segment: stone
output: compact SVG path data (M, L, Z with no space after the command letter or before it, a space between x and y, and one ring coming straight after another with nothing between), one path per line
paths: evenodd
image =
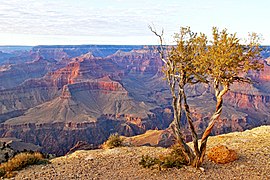
M205 172L205 169L203 167L199 167L199 168L201 172Z
M232 162L238 159L238 156L235 150L232 150L227 147L223 145L218 145L210 149L207 155L210 160L218 164L224 164Z

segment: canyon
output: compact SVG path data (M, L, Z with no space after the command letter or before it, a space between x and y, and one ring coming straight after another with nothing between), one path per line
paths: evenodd
M162 72L162 62L154 46L112 46L84 45L82 46L39 46L6 50L0 48L0 138L16 138L26 143L32 143L41 147L43 152L52 153L58 155L62 155L68 152L73 146L82 141L91 144L94 149L101 144L113 133L118 133L125 136L132 136L144 133L148 130L164 130L168 128L173 118L170 93ZM241 131L262 125L270 125L270 47L263 47L263 54L264 70L260 72L251 72L247 75L254 80L254 84L233 84L230 91L224 99L224 106L222 114L213 130L212 135L222 134L234 131ZM215 102L213 91L209 85L203 84L198 84L187 87L188 101L191 107L192 117L196 128L200 137L204 130L215 107ZM184 116L181 122L187 141L191 140L189 135L184 129L188 125Z

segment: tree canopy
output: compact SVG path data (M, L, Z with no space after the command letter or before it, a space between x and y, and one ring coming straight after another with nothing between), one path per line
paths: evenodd
M163 31L160 35L151 26L150 29L155 35L159 37L160 43L160 48L159 50L161 58L164 63L164 73L170 88L172 96L172 104L174 111L174 119L171 126L179 143L188 164L197 167L201 166L206 150L207 140L216 121L221 116L223 97L229 90L230 85L236 82L241 82L252 83L251 79L248 78L247 73L250 71L257 71L263 69L263 64L259 62L260 58L259 36L255 33L251 33L248 44L241 44L239 39L234 32L234 34L229 34L225 28L221 32L215 26L212 30L213 37L209 41L205 34L192 32L189 27L184 27L180 29L180 33L175 34L175 39L176 45L170 48L163 46ZM210 119L209 123L203 134L200 149L198 143L198 137L194 127L186 95L185 88L187 84L194 84L199 82L211 84L215 92L216 102L216 107L215 111ZM188 147L181 131L182 105L184 108L185 114L188 121L193 140L194 147L194 151Z

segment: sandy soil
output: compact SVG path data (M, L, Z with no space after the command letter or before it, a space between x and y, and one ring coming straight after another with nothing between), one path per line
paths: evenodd
M189 167L184 167L180 169L173 168L171 169L163 169L160 171L157 169L149 169L141 167L139 163L142 155L147 155L156 156L168 152L168 149L151 147L127 147L103 150L78 151L70 155L52 159L50 164L32 166L20 171L14 179L23 180L30 179L51 180L66 179L64 180L75 179L112 179L116 180L133 179L163 179L203 179L212 180L237 179L255 180L259 179L263 180L270 179L270 126L262 126L262 127L242 132L233 133L212 137L209 140L209 147L212 147L218 144L222 144L237 151L239 155L239 159L231 163L221 165L211 162L206 158L203 165L204 171Z

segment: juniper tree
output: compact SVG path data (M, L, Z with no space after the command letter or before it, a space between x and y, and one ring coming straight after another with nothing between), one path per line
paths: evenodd
M170 125L184 154L187 164L192 164L194 160L195 156L199 156L198 137L193 124L192 121L189 108L187 101L186 94L184 89L187 84L193 84L206 81L205 75L203 73L201 69L195 67L197 61L205 52L207 42L204 34L199 34L192 32L189 27L183 27L180 29L180 33L175 34L175 40L178 45L170 47L168 52L165 52L168 47L163 46L163 32L159 35L151 26L150 29L155 35L159 37L160 43L159 53L161 58L164 63L163 70L169 86L172 97L172 103L174 115L173 121ZM184 136L181 132L182 103L184 107L185 112L192 135L194 145L195 155L193 151L185 142Z
M196 167L200 167L205 156L207 140L216 121L219 117L221 113L223 96L229 91L229 86L235 82L251 82L251 80L244 74L251 70L259 70L262 68L262 64L258 62L260 55L258 37L255 33L251 35L250 42L246 45L240 45L240 39L236 37L236 34L228 34L226 29L220 32L215 28L213 28L213 39L208 46L207 43L207 39L205 35L201 33L199 35L191 31L189 27L185 28L181 28L180 33L175 35L176 46L171 47L167 53L165 52L168 48L163 45L163 30L160 35L151 26L150 29L155 35L159 37L160 43L159 53L164 65L163 71L168 82L172 97L172 104L174 112L174 119L170 126L171 126L186 159L187 164ZM203 135L200 148L198 144L198 137L193 124L185 92L185 88L187 84L194 84L199 82L203 82L212 84L215 91L216 103L216 109ZM181 131L182 104L183 106L192 136L194 151L187 145Z
M258 71L263 68L263 64L259 61L261 57L260 56L259 37L255 32L250 35L249 41L246 45L242 45L239 38L236 37L236 33L230 35L225 28L220 33L215 26L212 30L213 35L213 39L207 48L206 56L201 57L199 62L205 69L211 84L215 92L216 102L216 106L215 111L210 119L207 127L203 134L201 142L200 151L200 156L194 166L200 166L203 161L204 156L206 151L207 140L212 130L217 119L220 117L222 110L223 97L230 89L230 85L236 82L252 83L252 80L246 75L250 71Z

